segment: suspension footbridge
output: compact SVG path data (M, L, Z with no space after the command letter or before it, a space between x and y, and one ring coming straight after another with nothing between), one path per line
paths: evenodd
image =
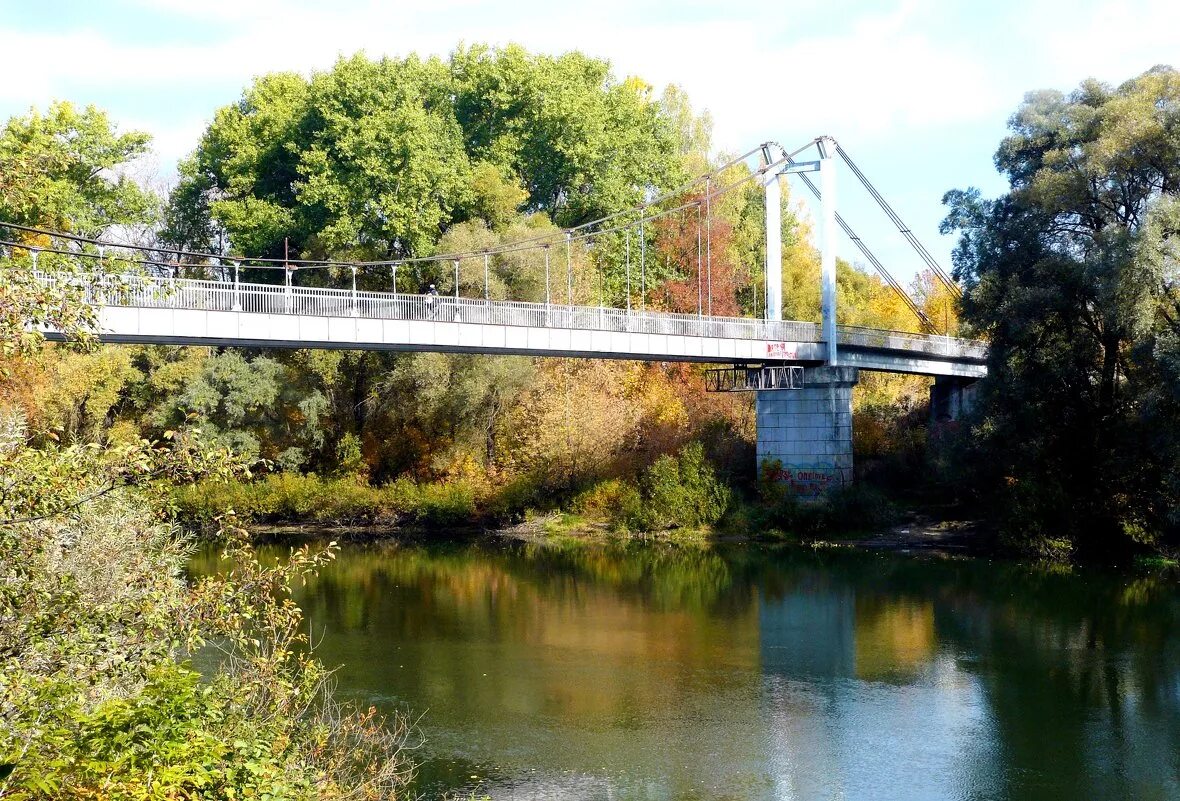
M759 460L777 465L783 479L805 493L851 479L851 392L859 369L918 374L966 382L986 375L986 343L941 334L835 208L835 161L838 156L870 193L935 276L954 294L961 292L851 159L831 138L821 137L791 152L769 142L669 193L589 223L478 251L360 262L246 257L104 242L0 221L0 227L17 235L0 240L12 259L30 259L37 280L70 291L97 308L97 336L103 342L282 348L319 348L457 352L732 364L752 380L714 381L710 388L757 391ZM756 181L765 198L764 297L758 317L714 315L712 206L724 195ZM796 174L820 201L822 322L782 320L780 179ZM918 331L906 332L839 325L834 262L837 231L843 232L913 312ZM679 267L682 283L696 288L696 309L689 313L650 309L647 246L660 222L696 218L696 242ZM543 301L491 298L492 264L525 252L543 258ZM451 278L450 293L399 291L399 273ZM778 366L805 368L796 380L777 385L765 379ZM475 282L461 280L463 262L483 266L482 298ZM579 261L595 263L599 272L575 281L575 248ZM345 276L347 287L315 285L303 277ZM254 276L281 275L282 282L242 281L242 271ZM375 275L388 276L388 290L372 289ZM758 166L743 171L738 165L756 155ZM566 275L553 280L564 252ZM808 161L800 156L813 146L818 157ZM610 266L616 281L618 292L604 276ZM564 286L566 303L553 302Z

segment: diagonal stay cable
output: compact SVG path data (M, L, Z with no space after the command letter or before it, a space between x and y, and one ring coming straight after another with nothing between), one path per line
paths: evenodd
M880 193L848 155L843 147L836 143L836 151L866 189L926 264L956 298L962 297L962 291L958 284L947 274L917 237L913 233Z
M858 236L838 212L834 215L837 223L849 238L893 290L903 301L907 307L917 318L921 326L931 333L940 333L938 329L912 298L872 252L862 238ZM812 180L804 173L796 173L817 199L822 200L821 192ZM794 165L794 160L788 159L788 165Z

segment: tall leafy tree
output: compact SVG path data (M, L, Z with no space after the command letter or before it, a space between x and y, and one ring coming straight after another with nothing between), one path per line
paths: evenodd
M1068 95L1053 91L1031 92L1009 122L1011 131L996 153L996 165L1009 178L1010 192L995 200L983 200L975 190L948 192L949 213L943 228L962 232L955 256L956 273L970 289L962 310L967 322L989 335L992 345L981 420L975 429L982 487L1003 501L992 508L1008 510L1008 530L1062 546L1102 549L1149 538L1179 521L1168 518L1177 495L1166 486L1175 468L1150 457L1152 439L1176 440L1173 398L1179 389L1169 368L1176 331L1176 197L1180 187L1180 72L1160 66L1116 88L1090 80ZM1146 424L1151 412L1165 415L1168 433Z
M307 78L285 72L259 77L237 103L220 109L191 157L185 161L168 209L167 238L179 244L228 247L242 255L276 257L288 243L296 256L313 257L397 258L432 254L440 236L453 224L479 217L495 228L505 228L519 212L544 212L564 226L641 202L648 190L668 185L680 174L673 128L646 84L634 79L614 80L607 63L575 52L556 57L533 55L514 45L500 50L479 46L458 50L449 60L341 58L332 69Z
M528 210L549 212L559 225L572 225L641 203L648 187L667 187L679 177L676 131L648 85L635 78L616 80L607 62L574 51L556 57L530 53L515 44L500 49L477 45L457 50L451 57L456 116L463 130L467 152L475 159L490 162L518 177L528 191Z
M181 164L181 178L170 203L168 237L181 244L207 245L223 230L236 252L256 256L281 256L287 242L299 256L397 257L427 254L458 208L469 204L469 166L449 102L446 69L437 61L383 59L375 62L360 55L338 61L331 70L305 78L287 72L259 77L238 103L219 110L192 157Z
M157 210L156 198L136 184L123 170L148 149L149 136L141 132L118 132L105 113L91 106L80 110L67 102L53 103L44 114L35 110L24 116L10 118L0 132L0 221L96 236L112 226L145 224L154 220ZM82 290L63 282L51 287L34 280L31 247L50 245L45 238L11 229L0 229L0 238L25 244L27 248L10 248L0 258L0 379L15 376L16 363L11 358L26 356L37 349L42 339L34 327L48 324L83 342L93 330L94 316L91 308L79 302ZM78 268L73 262L45 253L40 267L68 271ZM0 395L8 396L12 388L0 386Z
M67 102L56 102L43 113L35 110L24 116L10 118L0 133L0 220L32 226L71 231L85 235L98 235L112 225L148 223L154 219L156 199L121 171L135 159L147 153L150 135L139 131L119 132L104 112L90 105L82 110Z

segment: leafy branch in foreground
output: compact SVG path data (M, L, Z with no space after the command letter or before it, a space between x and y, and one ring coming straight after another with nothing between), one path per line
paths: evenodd
M166 483L212 475L233 478L245 470L222 450L207 447L193 431L161 443L140 442L106 450L90 446L29 448L20 422L8 419L0 427L0 475L4 475L3 516L9 520L0 531L0 711L0 796L22 799L101 796L126 799L258 797L293 798L396 798L412 774L407 752L416 730L404 717L386 719L371 709L352 709L333 700L331 672L315 659L288 588L334 555L333 546L314 552L302 548L278 565L262 565L229 515L222 521L229 569L190 586L184 576L194 543L173 526L161 504Z

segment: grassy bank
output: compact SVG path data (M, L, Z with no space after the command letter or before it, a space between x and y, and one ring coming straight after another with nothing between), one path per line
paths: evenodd
M539 481L522 478L502 485L456 482L419 484L405 478L378 487L358 478L274 473L246 483L203 482L175 489L172 498L179 518L203 527L215 526L217 517L231 508L239 518L255 525L310 524L325 526L371 526L383 529L402 527L441 530L468 527L503 528L542 518L548 521L537 532L560 535L586 531L607 532L620 536L659 533L675 537L711 535L765 539L808 539L879 531L898 519L898 509L884 493L867 485L843 489L822 500L802 501L771 485L741 494L720 481L699 450L689 447L676 456L662 457L634 479L605 479L581 488L556 491Z
M306 522L330 525L342 524L421 525L432 527L456 526L478 522L483 516L476 502L480 493L472 486L455 483L420 484L405 479L383 486L375 486L353 477L335 478L275 472L253 482L227 483L209 481L175 488L172 498L180 518L205 526L212 525L216 517L231 508L242 520L253 523L287 523Z

